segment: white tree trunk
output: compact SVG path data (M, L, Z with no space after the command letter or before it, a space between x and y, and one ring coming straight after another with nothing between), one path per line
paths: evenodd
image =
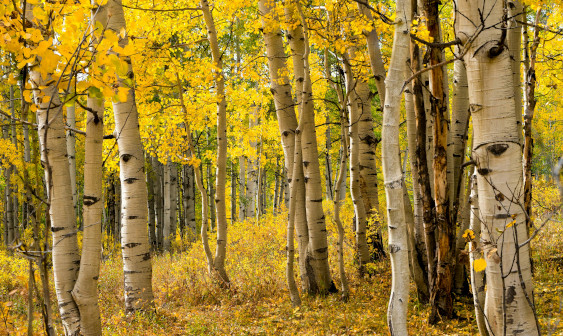
M384 181L386 193L389 234L389 245L393 277L387 317L389 328L391 335L407 335L407 307L409 299L409 281L407 227L405 221L403 194L403 177L400 159L399 130L401 101L404 74L406 69L406 63L409 56L411 6L410 1L398 0L396 4L396 18L391 61L386 79L386 99L384 108L382 134L382 154Z
M34 102L37 107L38 136L41 148L41 159L45 170L48 198L50 203L49 210L53 242L52 253L54 280L59 310L65 334L70 335L77 335L79 329L80 317L78 308L71 294L75 284L80 261L77 240L76 218L72 200L72 192L62 107L56 82L51 78L51 73L44 74L40 73L41 59L38 63L29 69L29 77L34 95ZM33 5L27 5L25 16L27 20L32 20Z
M170 174L171 176L171 165L169 160L164 164L163 185L164 183L163 190L164 207L163 218L163 251L168 252L170 251L171 241L171 183Z
M502 2L491 0L468 1L459 0L458 35L464 42L477 31L481 30L480 34L475 38L465 58L468 76L470 105L473 123L474 140L472 156L476 163L480 218L482 222L481 239L487 264L486 272L487 284L485 303L485 315L489 323L488 327L491 334L500 335L506 334L539 335L539 329L535 315L529 251L529 244L522 244L527 238L525 216L522 205L522 160L520 142L520 126L516 120L512 66L509 52L501 40L503 33L501 28L504 12ZM489 13L483 19L481 13ZM488 29L482 29L481 22Z
M71 182L72 193L72 197L73 205L75 209L75 215L77 212L77 202L78 198L77 194L76 175L76 139L74 131L72 129L76 129L75 103L66 106L66 116L67 124L71 129L66 131L67 139L67 148L69 165Z
M148 200L144 169L144 156L139 129L139 121L136 105L134 88L129 88L126 102L117 102L113 104L115 123L115 134L118 145L120 161L121 200L121 241L124 271L124 283L125 305L127 312L133 312L140 309L145 309L153 305L153 295L151 282L152 272L150 249L148 238ZM121 0L109 0L107 4L109 18L107 28L119 34L122 29L127 29ZM128 65L127 78L134 78L130 57L121 57ZM128 37L126 36L119 41L119 46L123 48L128 44ZM119 78L115 84L120 87L128 87L124 82L124 78Z

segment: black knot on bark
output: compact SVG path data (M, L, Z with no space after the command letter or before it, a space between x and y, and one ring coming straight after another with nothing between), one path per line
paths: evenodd
M489 152L496 156L499 156L505 152L509 147L509 145L505 144L494 144L488 146L487 149Z

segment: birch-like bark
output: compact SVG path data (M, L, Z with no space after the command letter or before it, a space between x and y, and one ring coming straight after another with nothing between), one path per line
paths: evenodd
M403 193L403 177L400 159L399 129L400 117L400 110L403 80L409 53L411 6L410 0L396 0L396 16L392 55L388 73L386 79L386 99L384 107L382 135L382 152L383 170L387 204L389 236L389 248L391 257L392 273L392 285L389 303L387 320L391 335L407 335L407 307L409 299L409 290L408 245L407 230L405 219Z
M240 156L239 159L239 216L239 221L243 222L246 218L246 208L247 204L246 197L246 171L245 167L246 163L246 159L244 156Z
M522 244L528 237L525 222L526 217L522 206L522 178L523 174L521 150L519 139L520 127L516 120L512 66L509 51L504 45L502 24L504 15L503 3L492 0L467 1L459 0L458 5L458 37L464 41L477 32L481 32L473 41L464 59L467 67L470 105L474 132L472 156L476 164L480 219L482 223L481 238L484 256L487 263L486 271L487 285L484 311L487 319L489 332L496 335L512 334L539 335L539 329L535 313L529 249L529 244ZM484 18L481 13L489 13Z
M352 199L354 205L355 221L355 237L358 266L360 274L364 273L365 264L370 263L370 257L366 234L367 224L367 217L364 199L362 194L361 185L360 145L359 128L360 120L363 116L362 105L357 91L358 89L359 80L355 79L349 60L345 60L344 64L346 77L346 89L348 93L348 100L346 103L348 107L350 124L349 127L350 150L350 187Z
M147 224L148 220L148 200L144 169L144 156L139 127L139 120L136 105L134 89L129 87L125 82L125 78L118 78L115 86L129 89L126 101L113 103L115 122L115 135L118 143L120 163L121 199L121 241L124 271L124 285L125 307L127 312L147 309L153 305L153 296L151 280L152 276L151 258ZM108 22L107 28L119 34L122 29L127 29L121 0L109 0L107 4L108 15L111 19ZM130 57L120 56L128 65L127 79L134 79ZM123 49L129 42L128 35L119 39L119 46Z
M196 212L195 205L194 180L195 180L194 172L195 170L193 166L189 165L183 165L183 191L184 213L185 222L187 234L189 241L193 241L197 234L196 229L197 229L196 225L195 210Z
M155 179L154 168L150 162L150 158L147 162L147 166L150 167L146 173L147 182L148 198L148 204L149 218L148 222L149 228L149 240L151 247L153 251L157 249L156 222L155 205Z
M170 251L171 241L171 185L170 172L171 168L170 161L168 161L164 164L163 185L164 210L163 217L163 251L168 252Z
M515 105L515 117L518 129L522 130L522 84L521 77L522 55L522 25L518 22L522 22L524 10L523 6L520 0L511 0L506 2L507 9L510 19L508 23L507 36L507 42L510 55L511 64L513 79L513 94ZM523 141L522 132L520 131L517 136L521 145Z
M74 132L75 131L71 130L76 128L75 105L74 102L66 106L66 123L72 129L66 130L67 142L67 149L69 165L71 182L72 193L72 197L73 205L75 209L75 215L78 211L77 206L78 197L77 193L76 176L76 137Z
M221 280L224 284L228 284L229 280L225 268L225 264L227 241L226 197L226 170L227 148L227 129L226 124L227 120L226 111L227 107L226 102L222 55L219 47L217 34L213 17L210 10L208 0L201 0L201 6L207 29L207 35L211 49L213 62L216 67L214 74L217 98L217 158L216 181L216 191L215 202L217 225L217 230L216 249L214 262L214 266Z
M476 272L474 266L474 261L480 258L480 255L483 247L481 241L481 225L479 209L479 203L477 187L477 174L472 174L471 176L469 189L471 190L469 202L470 204L470 225L469 229L473 232L474 236L470 241L469 247L470 269L471 285L474 304L475 314L480 335L483 336L488 336L487 323L484 315L485 293L484 271Z
M375 83L379 97L381 111L383 110L386 96L385 79L385 69L381 52L378 34L375 26L372 26L370 30L365 31L367 46L369 54L370 64L375 81ZM369 22L374 23L375 21L370 9L364 4L357 2L358 8L361 14L365 15Z
M307 253L309 242L309 236L305 211L305 186L302 161L296 142L297 121L290 82L287 73L286 56L283 43L279 17L273 13L273 6L266 0L259 0L259 9L263 18L264 35L270 78L270 85L275 104L284 155L284 163L286 174L287 188L289 199L286 203L289 208L289 220L292 220L297 236L301 285L302 290L306 292L315 292L317 287L310 259ZM295 206L291 207L292 199L296 199L293 202ZM297 166L294 170L294 161Z
M77 335L79 331L80 316L78 308L71 294L76 280L80 258L77 241L76 217L72 201L72 192L67 150L65 128L61 103L57 86L50 73L41 73L41 59L29 69L29 77L34 96L34 102L37 107L37 113L38 132L41 149L41 160L45 171L51 223L52 241L52 255L55 290L64 330L66 335ZM24 16L30 23L33 19L33 5L27 4L26 11ZM50 36L44 36L47 40Z
M309 251L319 294L335 290L333 282L331 278L328 260L328 244L325 218L322 203L322 193L321 177L314 117L314 106L309 61L310 45L309 45L307 24L299 3L295 1L291 6L286 6L286 15L291 20L295 19L294 15L298 13L297 26L293 26L288 37L291 47L296 79L296 87L302 87L295 92L302 94L299 106L299 125L295 133L300 135L306 196L305 203L309 237ZM300 78L298 74L304 74Z
M80 261L80 271L75 285L72 294L80 311L80 334L85 335L102 335L102 330L100 312L98 304L97 278L99 278L102 240L101 229L101 223L103 208L102 196L103 190L102 182L103 178L102 166L103 158L103 127L104 99L89 97L87 103L88 108L86 130L85 146L83 210L84 222L82 249L82 257ZM94 22L97 15L105 15L105 9L96 7L93 11Z
M259 166L258 161L259 154L258 141L252 139L249 144L253 151L254 156L248 159L247 164L248 169L247 170L246 205L246 218L255 218L256 212L259 177ZM258 125L258 113L259 107L253 107L250 115L249 116L249 128L252 129Z

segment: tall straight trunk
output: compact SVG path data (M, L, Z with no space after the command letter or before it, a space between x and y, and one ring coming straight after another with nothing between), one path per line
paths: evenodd
M407 87L404 94L405 100L405 107L406 113L408 150L413 186L413 209L412 228L409 228L410 256L410 262L414 280L417 290L417 295L420 303L428 303L429 299L428 268L428 263L425 246L422 207L422 199L416 166L416 120L414 106L414 97L411 87ZM404 76L409 78L412 72L409 68ZM405 197L405 204L407 200ZM410 206L405 205L406 208Z
M239 214L238 212L239 221L243 222L246 218L246 209L247 205L246 196L246 168L245 170L246 159L244 156L240 156L239 159Z
M221 279L225 283L230 283L225 268L225 263L227 243L226 193L226 170L227 148L227 121L226 108L227 110L222 56L219 48L218 39L213 17L207 0L201 0L201 6L207 29L208 38L212 54L213 62L216 68L214 72L214 76L217 99L217 157L216 180L216 196L214 200L216 210L217 224L217 244L215 256L214 265Z
M518 129L522 130L522 84L521 77L522 55L522 27L521 23L524 17L524 9L521 0L512 0L507 3L507 13L510 18L508 23L507 42L510 55L511 64L513 79L513 94L515 106L515 117ZM520 130L518 137L520 144L523 142L522 133Z
M426 257L428 265L428 280L430 292L432 289L436 279L436 247L434 201L432 197L431 178L428 167L427 156L427 134L426 105L423 92L422 76L413 80L412 87L414 102L416 133L416 150L415 171L416 179L421 196L422 216L424 231L424 237L426 248ZM412 72L418 72L421 68L420 62L421 58L419 46L411 40L410 46L411 64Z
M78 200L76 178L76 137L74 131L72 130L76 128L75 103L71 103L66 106L66 117L67 125L72 129L66 130L67 142L67 148L69 165L71 182L72 193L72 197L73 205L75 209L75 213L79 212L78 211L77 204Z
M171 181L170 177L171 173L171 165L169 160L164 164L163 185L164 210L163 217L163 251L168 252L170 251L171 243L171 201Z
M296 79L296 87L301 87L295 91L301 94L301 98L299 102L299 125L296 131L301 136L301 146L305 187L305 204L309 237L309 250L317 287L320 294L335 290L330 272L328 258L328 244L325 218L322 203L322 186L314 117L314 106L309 61L310 45L309 45L307 24L299 3L296 1L290 5L286 7L286 15L291 21L295 19L294 15L298 12L297 26L293 26L288 37L291 46ZM298 74L304 74L300 78ZM296 10L292 9L295 5Z
M359 120L363 117L362 112L362 103L358 93L358 88L359 80L355 79L349 60L344 61L345 68L346 80L346 89L348 93L348 102L346 102L348 106L350 123L349 129L350 177L350 187L353 204L354 203L356 252L358 260L359 271L362 275L365 270L365 264L370 263L370 255L367 243L367 218L366 209L361 186L362 181L361 176L360 152Z
M16 183L11 185L12 209L12 228L14 241L18 239L20 235L20 227L24 228L20 222L19 217L19 197L18 184ZM16 115L14 94L14 90L13 86L10 86L10 106L12 118L11 119L11 141L17 151L18 149L18 138L16 128ZM12 172L15 176L20 175L15 165L12 165Z
M281 29L279 25L280 20L278 16L273 14L271 5L265 0L259 0L259 9L263 16L264 37L269 69L271 91L273 95L284 154L284 164L286 176L283 180L287 194L284 198L289 211L288 226L288 237L293 236L294 228L297 235L301 287L303 291L313 293L317 291L317 286L310 258L308 254L309 238L307 219L305 212L305 184L302 160L300 156L300 146L296 146L296 130L298 126L290 83L287 74L288 70L286 62L287 57L284 48ZM288 283L291 287L292 276L288 274ZM288 260L294 257L288 253ZM287 241L288 246L293 242Z
M237 207L236 209L237 203L237 178L236 167L235 163L234 158L231 158L230 164L231 168L231 193L230 197L231 203L231 223L235 223L237 216Z
M170 239L172 243L175 240L177 231L178 223L178 169L176 164L172 162L169 162L170 168Z
M453 92L452 103L452 118L449 148L451 148L452 173L453 177L449 190L453 206L451 210L452 212L452 223L455 225L457 221L460 201L462 194L462 185L463 175L461 170L461 166L464 161L466 151L470 113L469 112L469 98L467 76L465 65L462 60L454 62Z
M386 85L386 99L384 107L382 134L382 160L385 188L386 192L390 255L392 268L392 284L387 316L390 335L407 335L407 307L409 299L408 239L405 218L403 194L403 177L400 159L399 128L401 99L404 74L409 54L409 35L411 12L411 0L396 0L396 15L392 54L388 73L385 81Z
M158 250L162 250L163 246L163 224L164 210L163 187L163 177L162 166L157 157L151 157L151 161L152 173L154 184L154 196L156 224L155 232L156 240L156 244L155 248Z
M529 230L533 227L532 215L532 169L533 147L532 129L534 113L537 100L535 96L536 82L536 73L535 68L537 57L537 49L540 42L538 26L541 12L539 7L536 12L535 23L533 33L533 39L531 44L528 48L528 37L527 26L522 27L525 39L525 74L526 78L525 83L525 99L524 122L524 148L523 152L524 158L524 207L528 216L526 217L527 226Z
M13 243L15 236L14 231L13 200L11 176L13 171L13 166L11 165L8 167L3 169L4 171L4 179L5 183L4 192L4 209L5 207L4 216L5 243L6 247ZM3 127L3 138L7 140L9 139L9 127Z
M333 189L332 182L332 168L330 151L331 151L332 144L331 127L330 128L331 121L329 113L326 113L325 120L326 127L325 134L325 179L326 199L332 200Z
M29 69L29 76L34 95L34 102L37 107L37 117L39 140L41 148L41 160L44 167L47 190L48 195L52 237L52 256L55 287L60 315L62 320L64 330L66 335L76 335L79 329L80 317L78 308L71 294L76 280L80 258L77 241L76 218L72 201L72 192L65 133L65 126L63 118L62 107L58 92L58 88L50 73L43 74L40 70L41 60ZM24 17L31 22L33 18L33 5L28 4ZM44 36L45 40L51 36Z
M349 297L349 286L345 270L344 255L343 248L345 234L343 225L340 218L341 200L339 195L343 186L342 182L345 178L346 174L346 168L348 141L346 131L348 127L345 117L341 111L340 119L341 125L340 138L341 136L341 147L343 154L340 159L340 164L337 179L335 185L336 188L333 196L334 208L333 219L336 224L338 233L337 249L339 273L341 284L341 290L342 292L341 297L343 301L347 301ZM331 75L328 71L326 75ZM328 55L325 52L325 57Z
M519 143L519 134L521 130L516 120L512 67L509 50L504 46L504 11L503 4L492 0L480 0L469 3L462 0L458 2L458 37L463 41L478 32L464 58L468 75L470 105L472 114L474 138L472 157L476 164L480 218L482 222L481 237L486 268L487 285L484 309L489 331L496 335L513 334L536 335L540 333L535 313L529 249L529 244L524 243L528 237L525 222L526 217L522 206L522 178L523 174L521 150ZM483 21L481 25L475 26L474 23ZM489 13L486 17L482 17L483 12ZM482 29L485 27L495 27L491 29Z
M152 272L150 249L147 224L148 219L147 188L144 178L144 157L139 128L139 120L136 105L134 89L128 87L124 78L117 78L116 86L129 89L126 101L113 103L115 123L115 134L119 150L120 164L121 198L122 205L121 210L121 241L124 271L124 285L125 307L127 312L133 312L140 309L147 309L153 305L153 295L151 282ZM121 0L109 0L107 4L108 16L112 18L108 22L107 28L118 34L126 28L126 24ZM128 64L127 79L134 79L130 56L120 56ZM119 46L123 49L129 42L128 35L119 40Z
M149 228L149 240L151 247L153 251L157 249L156 223L155 204L155 174L153 165L149 162L152 160L148 160L147 166L150 167L146 173L147 182L148 198L148 208L149 218L148 222Z
M256 214L259 179L259 145L257 140L251 140L250 143L254 156L248 159L247 168L247 178L246 199L247 203L246 208L246 218L255 218ZM258 125L258 116L257 116L259 107L253 107L250 115L249 116L249 128L251 129Z
M183 165L183 191L184 213L186 226L187 236L189 241L193 241L197 234L196 231L197 227L195 215L195 204L194 181L195 180L194 173L194 167L190 165Z
M464 185L462 189L464 195L460 197L462 206L460 210L459 223L459 228L456 236L456 240L455 261L456 259L454 278L454 293L458 296L467 295L468 293L466 264L461 261L465 258L465 251L466 241L463 236L470 225L470 195L471 177L474 172L474 166L472 169L467 175L467 181L463 183Z
M102 335L102 330L100 313L98 302L97 279L99 278L102 240L101 231L101 223L103 208L102 196L103 190L102 182L103 178L102 166L103 158L103 125L104 103L103 99L89 97L87 102L88 108L85 145L84 182L83 211L84 221L82 252L82 257L80 261L80 271L75 285L72 294L80 311L80 333L84 335ZM106 10L95 8L93 11L94 15L104 15Z
M432 309L429 319L429 323L438 323L439 315L448 318L453 317L453 299L452 292L453 268L454 262L453 258L455 238L455 229L452 225L450 214L450 202L447 167L448 130L449 126L447 92L448 88L444 86L445 66L436 66L443 61L442 49L434 47L429 49L430 63L433 67L430 71L431 113L434 123L433 141L434 153L433 167L434 175L434 196L436 209L437 249L436 282L432 287L430 300ZM432 42L441 43L441 33L439 13L439 0L424 0L424 12L426 19L428 31Z

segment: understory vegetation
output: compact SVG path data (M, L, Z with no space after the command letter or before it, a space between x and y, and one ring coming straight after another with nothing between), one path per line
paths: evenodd
M293 308L289 300L285 280L285 227L287 212L265 215L258 221L251 220L230 225L228 271L231 276L230 288L223 288L209 276L201 241L186 244L178 235L174 245L175 252L153 257L153 287L155 298L155 310L126 315L123 308L123 269L119 246L111 244L109 237L104 237L104 248L99 283L99 301L104 335L387 335L386 309L391 283L391 267L388 259L369 264L369 274L362 278L355 272L348 274L351 294L348 302L343 302L338 293L326 296L303 297L302 307ZM551 222L544 227L533 241L534 283L539 322L544 335L563 335L561 316L563 300L563 228L560 214L551 216ZM28 261L20 256L1 250L0 255L0 302L0 335L27 335ZM431 307L418 303L415 286L411 284L408 324L412 335L478 335L471 296L456 297L455 310L457 318L431 325L426 322ZM536 194L542 197L535 201L536 227L549 218L557 204L557 191L546 182L538 181ZM341 213L346 231L344 251L346 270L355 270L353 238L351 223L353 215L351 200L347 199ZM34 329L39 333L43 330L40 303L34 303ZM328 221L329 245L335 247L337 236L335 224ZM60 329L60 318L55 307L56 299L51 288L55 326ZM336 251L333 247L330 251L331 265L336 265ZM332 214L331 203L324 202L327 219ZM35 290L40 287L40 279L35 271ZM339 280L336 275L334 280L339 288ZM331 273L338 274L335 267Z

